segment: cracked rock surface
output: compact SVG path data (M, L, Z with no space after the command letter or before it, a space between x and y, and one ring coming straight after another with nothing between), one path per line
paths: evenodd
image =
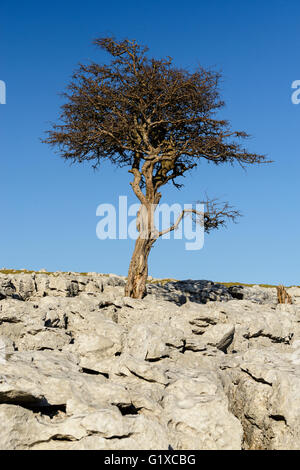
M87 449L134 449L167 450L170 446L175 450L200 449L300 449L300 288L287 289L293 300L293 305L276 305L276 289L227 287L207 281L185 281L148 285L148 294L142 301L123 297L124 278L113 275L45 274L0 274L0 450Z

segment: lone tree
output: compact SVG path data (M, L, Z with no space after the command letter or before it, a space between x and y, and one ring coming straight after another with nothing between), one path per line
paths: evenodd
M64 94L66 102L63 106L59 124L53 126L44 142L57 146L62 157L75 162L91 161L96 169L104 158L121 167L128 167L133 176L131 186L141 205L138 228L139 232L129 269L125 295L141 299L145 294L148 271L148 257L155 240L165 232L154 230L153 210L161 200L161 187L171 182L179 189L182 185L177 180L195 167L204 159L217 165L227 163L245 165L264 162L265 156L250 153L240 145L239 140L248 136L245 132L234 132L227 121L215 119L215 112L224 105L219 96L218 86L220 74L200 67L193 73L174 67L171 58L158 60L147 56L148 49L131 40L116 41L113 37L95 39L95 44L109 53L113 57L109 65L101 65L94 63L87 65L80 64ZM207 200L204 216L204 227L206 232L225 224L226 220L236 218L239 214L226 203L221 205L212 200ZM184 211L175 224L166 231L174 230L185 214Z

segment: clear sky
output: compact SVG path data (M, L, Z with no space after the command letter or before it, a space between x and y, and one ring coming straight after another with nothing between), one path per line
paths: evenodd
M136 202L129 186L130 178L127 171L105 166L95 173L89 166L69 166L46 145L39 142L44 132L57 117L63 100L58 94L63 91L78 62L107 60L107 56L90 43L94 38L113 34L118 38L132 38L149 47L149 54L157 57L172 56L175 64L192 70L199 64L223 71L222 93L226 106L221 114L230 120L235 130L245 130L252 136L246 145L249 150L268 155L274 164L249 168L245 173L240 167L200 165L199 169L185 180L185 188L179 192L171 187L165 187L163 202L191 203L202 198L204 192L228 200L244 214L239 222L206 236L204 248L197 252L184 250L184 240L159 240L150 255L150 274L159 277L186 278L265 283L300 284L299 267L300 261L299 172L300 107L291 103L292 82L300 78L299 54L300 32L300 0L188 0L184 2L176 0L129 1L71 0L45 2L2 0L0 8L0 79L7 83L7 104L0 106L0 142L1 200L0 267L36 269L111 272L126 275L134 244L132 240L100 241L96 236L96 209L99 203L117 204L119 195L130 195L129 202Z

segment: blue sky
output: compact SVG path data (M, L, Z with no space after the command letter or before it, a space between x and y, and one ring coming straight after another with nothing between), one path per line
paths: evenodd
M165 187L162 202L190 203L201 199L204 192L229 201L244 214L240 221L205 237L204 249L196 252L184 250L184 240L159 240L151 253L149 273L154 276L265 283L300 284L299 272L300 256L299 178L300 168L299 151L300 107L291 103L292 82L300 78L299 55L299 28L300 4L297 0L281 1L190 0L185 2L174 0L143 2L134 0L107 2L88 0L80 2L66 0L46 2L2 0L0 10L0 78L7 84L7 105L0 105L1 230L0 235L0 267L36 269L111 272L126 274L134 244L132 240L98 240L96 236L96 209L99 203L117 203L119 195L129 195L129 202L136 202L129 186L130 177L125 169L121 170L105 165L96 173L88 166L69 166L47 146L39 141L52 122L56 120L63 100L58 94L64 90L77 63L92 60L103 62L108 56L91 44L93 38L112 34L119 38L133 38L149 47L149 54L157 57L172 56L176 65L192 70L199 64L223 71L221 94L227 104L221 114L230 120L235 130L245 130L252 136L246 144L249 150L268 155L274 164L249 168L246 173L239 167L202 165L185 180L185 188L179 192L171 187Z

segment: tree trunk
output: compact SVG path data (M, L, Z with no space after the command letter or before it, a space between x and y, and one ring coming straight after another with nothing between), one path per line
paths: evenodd
M142 299L146 294L146 283L148 275L148 257L154 240L148 239L144 239L140 237L137 238L133 254L131 260L129 268L127 282L125 288L125 296L126 296L138 299Z

